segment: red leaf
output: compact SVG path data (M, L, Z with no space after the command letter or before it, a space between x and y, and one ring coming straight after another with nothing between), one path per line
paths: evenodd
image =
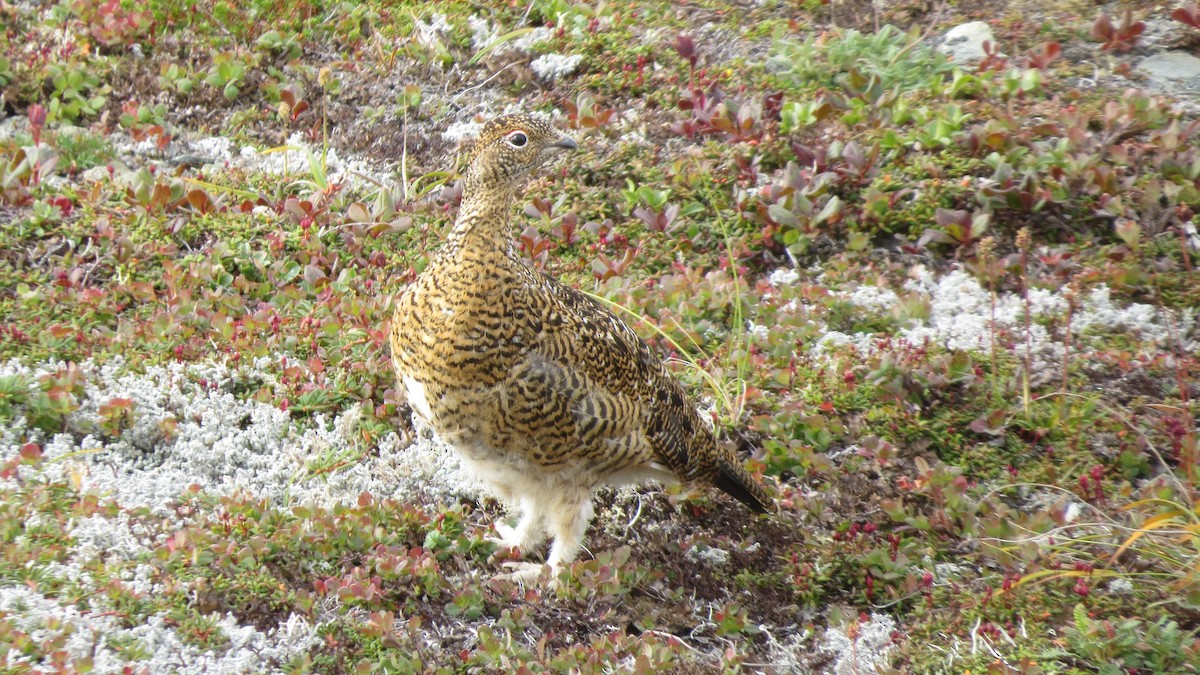
M1175 10L1170 14L1172 18L1194 28L1200 29L1200 6L1195 6L1191 7L1182 7Z
M319 268L313 265L308 265L304 269L303 274L304 280L311 284L315 284L319 281L328 278L325 272Z
M40 446L34 443L26 443L21 448L19 452L22 459L28 462L35 462L41 459L43 455L43 452Z

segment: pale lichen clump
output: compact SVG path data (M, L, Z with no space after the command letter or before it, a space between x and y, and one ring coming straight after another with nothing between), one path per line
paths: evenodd
M893 335L826 331L813 351L820 357L851 344L859 354L869 355L878 352L880 338L891 338L888 344L920 347L928 344L950 351L985 352L990 348L993 305L988 289L974 276L960 268L938 278L921 265L911 272L903 290L928 302L928 318L907 318ZM1055 375L1063 357L1063 336L1049 331L1041 319L1065 317L1069 303L1066 289L1055 290L1031 288L1028 295L1029 311L1033 318L1027 342L1024 331L1025 299L1018 293L1000 293L993 304L996 327L1007 334L1012 351L1023 357L1028 350L1031 354L1034 383L1042 383ZM1085 336L1088 332L1126 333L1139 340L1164 343L1170 335L1170 321L1176 321L1176 330L1186 335L1196 320L1196 312L1182 312L1175 316L1162 309L1139 303L1120 305L1112 301L1109 287L1100 285L1077 297L1079 311L1072 319L1071 332L1076 338ZM901 296L892 289L864 284L847 291L833 291L834 296L844 299L861 310L864 316L889 316L901 302ZM792 281L791 270L773 272L772 279ZM1087 342L1073 342L1072 349L1087 354Z
M140 520L124 509L111 516L99 512L65 524L70 543L65 559L31 563L39 580L57 580L91 596L89 612L23 585L0 587L0 612L19 629L45 641L65 635L65 650L74 658L92 657L95 673L120 673L127 667L150 672L240 673L272 671L319 646L318 628L299 615L290 615L275 628L264 631L242 623L230 613L217 618L217 628L227 642L218 650L203 650L187 643L162 611L132 628L122 628L118 608L110 606L105 589L115 582L142 598L163 592L160 567L147 562L154 549L188 523L172 506L194 484L215 495L241 492L267 498L279 506L353 504L363 492L410 501L452 501L480 494L475 480L460 471L454 455L428 439L406 444L393 432L368 454L355 443L359 410L353 407L335 417L294 418L286 410L236 396L235 390L275 364L266 359L238 369L215 363L154 365L141 372L129 372L120 358L100 364L85 362L78 366L84 378L77 410L67 417L68 429L98 429L100 407L118 397L132 400L132 423L115 437L77 432L48 435L17 417L17 423L0 430L0 462L13 459L27 442L42 445L43 462L20 467L18 475L0 481L0 492L14 492L33 481L66 482L82 493L91 493L125 508L146 507L162 520ZM0 375L21 375L35 387L39 377L66 367L59 362L28 365L13 361L0 365ZM305 466L323 456L358 458L349 465L311 480ZM12 651L0 655L0 667L49 667ZM48 517L36 511L23 523L27 532L36 530ZM162 420L173 420L174 435L163 434ZM21 534L13 545L33 545L28 535ZM99 569L113 576L100 580L94 572Z
M875 672L876 669L888 666L890 653L894 647L893 637L897 628L895 620L889 615L873 612L869 621L855 623L848 627L831 627L825 632L824 648L836 654L832 672L838 675L854 675L865 672Z
M578 67L582 60L582 56L577 54L570 55L554 54L545 54L534 60L530 65L535 74L544 81L552 82L562 77L572 74Z
M420 439L408 446L394 433L384 437L370 453L356 440L357 406L331 417L316 414L310 419L294 419L289 412L257 401L241 399L233 391L238 383L254 379L256 366L233 369L217 364L153 366L140 373L125 373L119 358L100 365L80 364L86 380L78 409L67 418L72 430L97 430L90 433L61 433L50 435L35 429L6 429L0 437L0 461L16 456L24 442L40 443L46 460L40 467L22 466L21 479L65 480L82 491L107 495L125 507L144 506L161 513L193 484L218 495L243 490L281 505L353 503L362 492L410 499L422 495L443 503L478 494L477 483L461 471L455 457L434 441ZM132 424L113 439L99 433L99 408L118 396L132 400ZM55 371L62 363L27 367L12 361L3 367L4 373L22 373L34 382L39 374ZM339 470L313 478L311 467L329 457L359 458ZM0 482L0 489L16 487L15 478ZM162 429L174 427L169 437Z
M77 606L60 602L25 586L0 587L0 610L12 624L38 642L64 637L64 651L73 658L92 658L93 672L103 674L144 671L156 673L181 672L227 675L251 672L276 672L283 665L317 647L322 642L316 627L302 617L294 614L276 628L263 632L252 626L242 625L230 614L217 619L216 627L228 642L225 649L216 651L187 644L164 615L154 615L132 628L122 627L119 611L93 611L102 604L85 613ZM15 649L0 655L0 668L51 668L53 664L33 662ZM124 655L139 652L143 655L131 659Z

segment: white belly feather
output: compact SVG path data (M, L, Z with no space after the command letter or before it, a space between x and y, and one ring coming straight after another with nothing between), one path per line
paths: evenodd
M424 384L418 381L411 374L404 374L401 380L406 392L407 399L412 409L424 419L428 423L432 423L433 419L433 415L427 398Z

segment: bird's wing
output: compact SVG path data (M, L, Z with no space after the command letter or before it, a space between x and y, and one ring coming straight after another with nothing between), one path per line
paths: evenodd
M521 345L519 353L511 362L502 391L502 404L512 440L529 458L546 467L571 463L591 471L589 478L622 475L637 481L644 477L662 478L667 474L688 483L711 483L759 512L769 510L773 501L730 449L719 444L690 402L683 389L648 346L612 312L585 295L541 274L519 286L523 329L512 340Z
M515 426L525 428L536 440L539 451L548 455L585 456L604 465L626 463L666 467L684 481L696 479L691 451L698 435L711 435L689 403L684 392L659 359L636 333L606 308L585 295L539 273L536 283L524 283L525 306L536 309L530 313L529 332L521 337L526 347L514 364L504 390L509 416Z

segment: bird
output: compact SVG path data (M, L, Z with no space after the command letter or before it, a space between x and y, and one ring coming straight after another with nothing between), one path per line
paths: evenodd
M602 486L650 482L714 486L761 514L773 510L774 500L728 445L720 444L681 385L645 341L608 308L582 292L532 267L519 256L514 240L512 212L533 171L554 154L577 149L577 142L538 115L517 113L492 118L481 127L462 180L462 201L454 224L425 269L396 297L389 338L395 375L414 415L455 451L467 466L521 515L515 528L496 521L494 542L523 556L552 537L545 563L557 571L577 558L594 511L593 493ZM511 577L523 582L539 578L543 565L517 561Z

